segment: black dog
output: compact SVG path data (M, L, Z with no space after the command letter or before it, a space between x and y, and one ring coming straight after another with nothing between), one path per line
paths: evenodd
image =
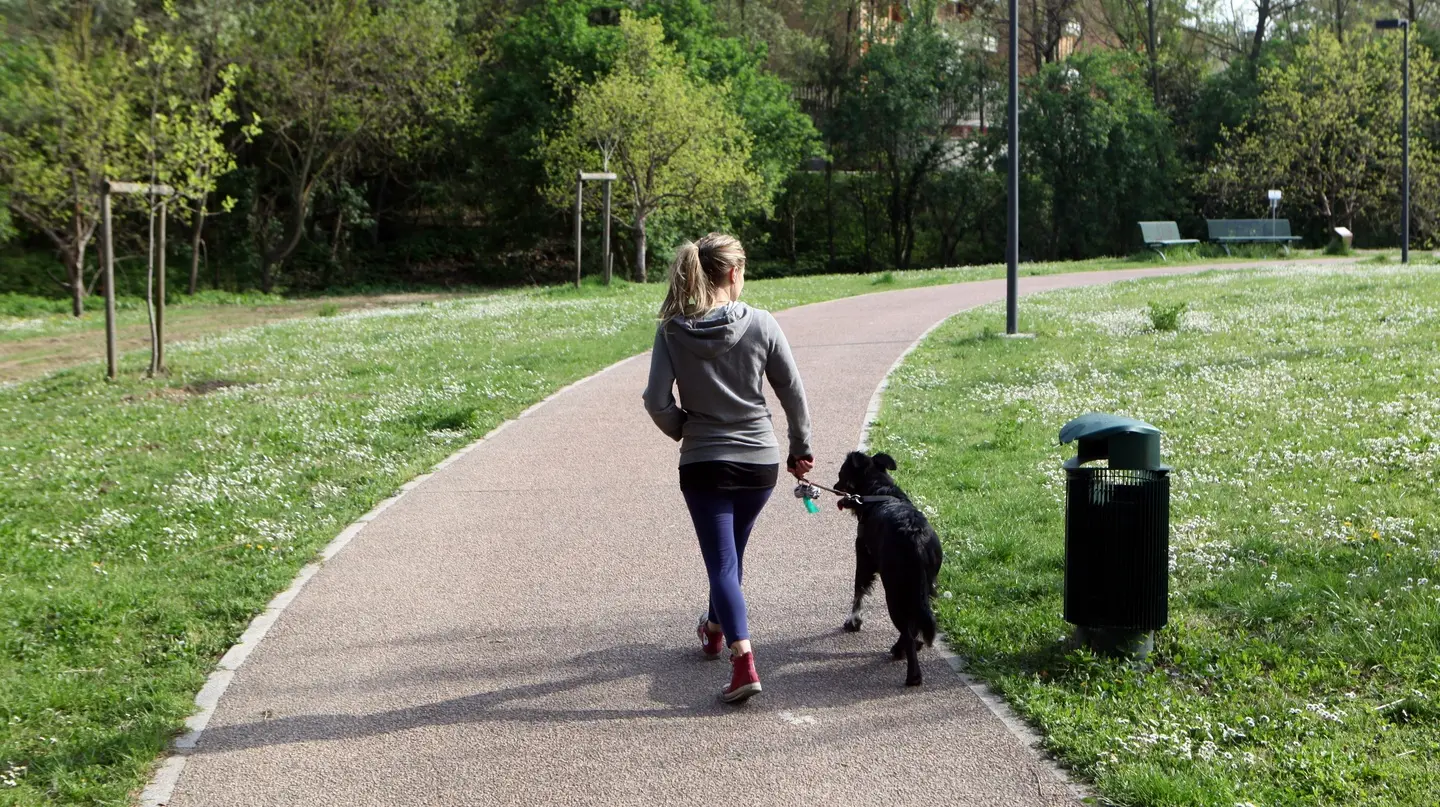
M852 612L844 627L848 632L861 630L863 598L869 593L878 572L883 585L889 614L900 635L890 654L896 659L903 657L907 660L907 687L923 683L916 650L934 642L937 626L930 602L942 562L941 542L933 528L886 471L897 469L894 459L883 452L872 457L858 451L849 454L840 470L835 489L849 495L839 503L842 508L853 509L858 520L856 548L857 561Z

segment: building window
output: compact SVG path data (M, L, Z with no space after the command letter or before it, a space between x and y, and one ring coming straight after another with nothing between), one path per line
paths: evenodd
M1057 58L1061 60L1069 58L1074 53L1082 34L1082 27L1079 21L1071 20L1064 23L1061 30L1061 36L1057 44Z

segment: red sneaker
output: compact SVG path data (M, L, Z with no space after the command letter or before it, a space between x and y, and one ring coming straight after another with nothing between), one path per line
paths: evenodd
M737 703L745 700L761 691L761 684L754 663L753 651L741 655L732 657L732 676L730 684L721 690L720 699L727 703Z
M724 633L719 631L711 633L708 628L708 618L703 615L696 630L701 643L702 652L706 658L718 658L724 648Z

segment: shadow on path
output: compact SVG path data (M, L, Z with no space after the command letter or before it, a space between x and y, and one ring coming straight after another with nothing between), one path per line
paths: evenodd
M827 709L880 701L956 686L952 676L932 675L922 691L903 687L903 667L880 652L838 649L806 649L803 642L757 648L767 690L755 701L738 707L721 704L715 696L729 669L723 660L704 660L695 649L649 643L620 645L583 654L553 667L536 667L527 682L442 701L363 714L327 714L299 715L207 728L195 754L215 754L269 746L378 736L422 727L507 722L544 724L583 723L641 718L676 720L713 717L759 706L766 711ZM651 707L605 708L603 690L609 685L628 691L614 700L633 703L634 687L624 682L643 678ZM518 677L524 673L488 669L440 670L442 677L492 680ZM838 630L808 641L832 643L842 633ZM944 662L928 651L921 656L931 668ZM577 707L574 702L592 704L599 700L601 705ZM536 701L556 700L554 707Z

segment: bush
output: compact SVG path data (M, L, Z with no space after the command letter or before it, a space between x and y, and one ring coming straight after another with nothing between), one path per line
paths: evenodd
M1183 301L1175 304L1163 304L1155 302L1149 303L1149 316L1151 324L1153 330L1159 332L1173 332L1179 330L1183 316L1188 308L1188 303Z
M25 318L43 315L69 313L71 302L67 299L54 299L14 293L0 294L0 315L21 318Z

